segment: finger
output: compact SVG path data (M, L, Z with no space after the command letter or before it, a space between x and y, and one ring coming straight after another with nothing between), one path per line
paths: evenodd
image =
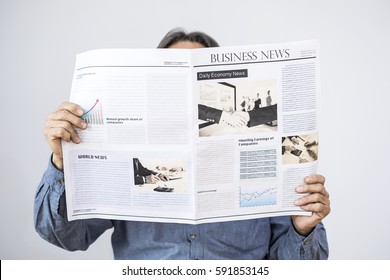
M236 128L244 126L247 124L247 120L246 122L245 119L244 120L241 116L237 115L234 120L233 123L234 121L234 127L238 127Z
M248 121L244 118L242 118L244 117L240 118L240 122L241 126L243 126L247 125Z
M46 135L48 140L50 140L61 139L70 142L68 141L72 141L75 143L79 143L80 139L78 134L74 128L69 122L63 121L49 121L51 122L47 122L47 126L45 132Z
M150 175L149 179L147 179L147 182L150 181L148 182L153 184L157 182L158 181L155 177L154 175Z
M68 102L63 102L57 109L56 111L64 110L68 111L73 114L77 116L82 116L84 113L83 109L78 105L74 103Z
M325 205L329 205L330 203L329 198L319 193L314 193L302 197L298 199L295 201L295 205L300 206L316 203L321 203Z
M330 213L330 207L321 203L312 203L314 204L310 204L302 206L300 207L304 210L314 212L318 215L322 217L324 217Z
M50 114L47 119L47 122L54 121L64 121L68 122L73 125L81 129L85 129L87 127L87 123L80 117L76 115L75 116L72 112L65 110L58 110L60 111L56 111Z
M70 133L66 130L62 128L58 127L53 127L55 128L51 128L44 132L48 141L51 141L60 139L64 141L69 142L71 141L71 137Z
M324 196L329 198L329 194L325 188L323 184L305 184L296 188L296 191L299 193L319 193L323 195Z
M325 177L319 174L313 174L308 176L304 178L305 183L310 184L315 183L319 183L324 185L326 180Z
M84 113L82 108L78 105L74 103L68 102L64 102L51 114L50 114L48 119L58 120L59 118L62 119L67 120L66 116L67 117L72 116L81 117ZM77 125L77 121L72 124Z

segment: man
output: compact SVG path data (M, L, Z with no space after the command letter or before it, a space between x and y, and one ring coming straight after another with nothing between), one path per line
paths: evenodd
M60 141L80 142L75 126L81 129L86 129L86 125L81 118L83 111L77 104L65 102L54 112L49 116L46 122L45 134L52 152L52 157L39 185L35 199L34 214L34 219L36 230L43 238L60 247L69 250L85 250L102 234L109 228L114 228L111 240L115 259L326 259L328 255L328 247L325 229L320 221L330 213L330 206L329 195L324 186L325 180L323 176L314 174L305 178L305 183L297 187L297 192L309 194L294 202L304 210L313 211L313 216L289 216L218 223L211 223L198 225L163 223L141 222L95 219L67 222L65 197L64 193L62 152ZM159 48L191 48L218 47L217 42L209 36L200 32L186 33L180 30L175 30L168 33L159 44Z
M134 180L134 184L137 185L150 184L154 184L160 180L164 181L168 181L169 180L167 176L162 173L158 173L154 171L144 167L137 157L133 159Z
M270 90L268 90L267 95L266 101L267 105L267 106L271 106L272 102L272 99L270 95Z
M260 108L261 108L262 105L260 95L261 94L257 93L257 100L256 98L255 103L254 110L256 110Z

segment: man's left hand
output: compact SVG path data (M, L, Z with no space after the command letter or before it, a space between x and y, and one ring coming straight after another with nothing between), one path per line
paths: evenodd
M300 206L302 209L313 212L312 216L292 216L292 221L295 229L300 235L305 236L309 235L313 228L323 220L331 211L330 204L329 194L326 190L324 186L325 182L325 177L321 175L316 174L305 177L305 183L297 188L296 191L299 193L308 193L308 195L302 197L295 201L295 205Z

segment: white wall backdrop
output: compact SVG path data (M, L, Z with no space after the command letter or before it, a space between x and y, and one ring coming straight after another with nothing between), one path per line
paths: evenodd
M308 39L319 39L321 43L322 113L320 164L319 172L327 177L326 185L331 195L332 213L323 221L327 227L332 259L390 259L390 226L389 209L390 183L386 180L390 170L389 123L390 2L385 0L314 1L310 0L289 1L233 0L204 0L190 1L174 0L112 1L92 0L63 1L55 0L1 0L0 5L0 112L1 128L0 147L1 151L0 176L0 259L112 259L109 231L85 252L66 252L42 240L34 230L32 217L34 193L47 164L50 152L43 135L43 127L46 116L62 102L68 99L76 53L91 49L113 47L154 48L168 30L181 25L189 31L199 30L207 32L218 40L221 45L268 43Z

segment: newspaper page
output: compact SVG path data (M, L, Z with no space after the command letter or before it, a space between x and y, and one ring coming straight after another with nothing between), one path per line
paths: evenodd
M319 43L313 40L291 43L183 50L175 49L109 49L88 51L77 56L70 101L81 105L85 112L82 117L88 124L87 130L78 130L81 140L81 144L63 143L68 220L95 218L198 224L285 215L311 215L293 204L299 196L294 189L302 183L305 176L316 172L318 160L318 107L320 95L319 76Z
M198 219L202 221L221 219L249 218L292 214L303 215L308 214L293 205L298 196L294 189L303 183L303 177L316 172L318 157L318 126L319 80L319 42L309 41L284 44L260 45L214 49L207 49L193 52L194 82L193 89L200 109L210 111L212 107L232 114L246 112L249 117L248 125L238 128L215 122L215 117L210 117L211 121L204 117L199 122L198 137L194 136L196 140L196 157L195 184L197 188L196 196Z

